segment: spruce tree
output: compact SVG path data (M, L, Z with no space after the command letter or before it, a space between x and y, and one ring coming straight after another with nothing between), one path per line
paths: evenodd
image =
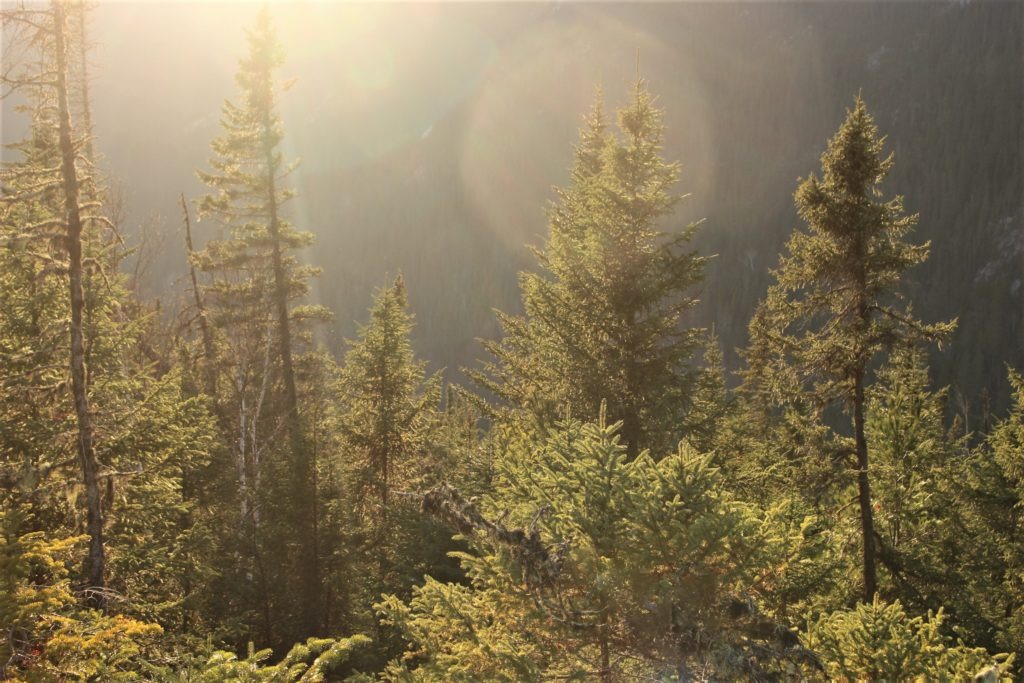
M89 159L87 126L75 119L72 92L83 89L70 76L77 71L71 57L82 58L82 7L58 2L47 7L15 10L10 17L28 27L27 43L31 57L11 65L7 75L18 75L27 95L25 107L32 121L28 139L12 146L21 158L3 164L0 206L0 293L7 303L0 311L0 466L5 485L0 500L5 507L28 509L28 523L58 539L85 531L89 540L84 573L74 581L91 606L104 606L109 593L132 597L117 602L116 611L157 618L167 624L185 620L181 595L200 554L192 540L205 520L191 516L195 502L182 493L183 482L203 466L212 433L203 406L182 396L178 373L156 369L145 345L156 322L129 293L119 267L125 255L105 206L106 194ZM84 497L84 523L76 507ZM88 421L80 419L83 402Z
M850 610L842 610L821 616L811 623L803 639L806 645L818 655L830 680L963 680L1008 681L1013 659L1005 654L992 655L981 648L967 646L950 638L943 629L946 618L941 609L922 618L908 615L899 601L888 604L876 598L871 603L860 604Z
M21 7L3 11L4 29L11 32L12 55L21 47L34 57L8 66L3 75L4 87L24 89L35 102L33 147L23 164L6 170L14 181L5 192L5 219L12 217L9 210L25 201L47 200L49 214L39 223L15 226L26 240L38 239L38 233L64 232L60 239L65 251L54 263L66 273L70 344L67 350L70 372L70 388L76 419L78 457L87 504L87 531L90 539L86 562L86 582L95 605L103 605L106 564L103 531L104 524L97 457L86 356L88 344L86 339L87 315L83 235L91 226L104 220L95 202L82 194L89 181L80 153L87 140L72 112L75 44L84 44L84 36L75 36L70 14L76 10L63 0L55 0L44 7ZM39 217L38 209L29 209Z
M387 519L390 498L397 482L408 481L411 470L425 465L414 460L425 451L424 431L429 425L439 400L439 375L425 381L425 361L416 360L410 341L412 317L407 310L407 295L403 279L399 275L391 285L376 292L368 324L359 328L358 338L346 355L340 386L344 411L341 429L358 462L354 469L356 488L361 490L359 498L370 504L375 511L372 516L382 523Z
M830 452L843 463L853 456L862 551L863 599L870 603L877 589L875 535L865 417L866 393L873 362L899 347L941 338L952 330L953 324L926 325L914 318L908 308L900 305L898 287L906 270L926 259L929 245L915 245L905 240L918 218L904 213L902 196L883 201L880 186L893 165L892 156L883 156L884 141L860 96L821 157L822 177L812 176L801 182L795 196L797 212L808 228L794 232L774 274L775 280L750 326L751 344L747 357L751 367L744 387L755 403L786 406L792 417L800 413L808 425L824 426L825 410L838 405L851 419L852 438L835 435L819 442L819 451Z
M375 649L396 650L365 608L383 592L407 593L410 585L421 580L424 573L445 562L449 534L408 503L408 493L427 487L442 465L431 443L439 421L440 375L425 377L426 362L416 359L410 339L414 319L407 309L407 295L403 278L398 275L392 283L376 292L367 324L362 325L347 354L338 383L340 451L345 454L342 465L346 474L346 496L350 511L346 528L349 550L357 559L354 573L365 578L349 582L350 599L363 606L352 615L354 624L376 630Z
M1024 546L1020 542L1024 535L1024 515L1020 514L1024 506L1024 376L1011 370L1009 377L1013 392L1013 401L1009 415L994 427L980 456L979 470L986 471L993 488L984 493L987 500L983 506L994 541L1001 548L1002 570L1001 590L991 591L989 597L995 598L992 612L998 616L998 646L1016 653L1019 667L1024 665ZM998 502L1003 502L1001 515Z
M938 597L973 641L991 649L1015 653L1019 676L1024 658L1024 543L1024 447L1024 376L1010 369L1009 380L1013 400L1008 414L996 423L967 458L958 458L955 469L943 484L942 504L948 507L944 519L946 530L939 549L953 578L937 588Z
M549 209L549 233L543 248L534 251L541 272L522 273L520 280L525 315L499 314L505 338L484 344L495 359L477 376L481 383L517 409L523 409L549 423L567 404L576 416L594 419L603 400L611 419L623 421L622 437L632 457L648 446L658 453L670 451L681 434L692 385L691 357L700 340L700 331L683 328L681 316L697 302L690 291L701 279L704 259L684 248L696 231L696 223L674 232L661 229L679 199L671 190L679 176L679 165L662 160L663 117L642 79L636 81L631 102L618 111L618 136L608 131L600 96L587 120L575 153L569 187L558 191L558 202Z
M767 676L784 660L798 661L803 656L790 633L757 610L763 584L797 549L799 533L773 524L777 509L763 516L723 492L721 476L708 457L685 447L656 461L646 452L631 458L617 433L621 425L569 422L552 429L542 442L522 435L499 460L495 492L478 500L467 500L446 484L427 492L422 505L471 540L473 552L458 555L471 581L471 586L428 580L406 604L391 595L379 607L383 616L410 641L419 666L411 671L396 661L385 674L385 680L633 680L694 680L702 675L728 679Z
M924 351L916 348L897 350L877 374L879 380L869 389L866 410L866 438L872 446L873 492L877 549L883 570L879 583L883 595L897 597L906 606L920 613L942 605L936 599L944 584L954 580L955 563L950 562L944 542L951 519L963 513L948 492L949 482L961 476L963 468L962 457L968 450L966 437L960 434L958 424L948 429L945 423L947 390L932 391Z
M275 493L267 499L284 549L291 548L293 567L286 572L298 597L292 621L295 637L318 632L322 626L317 542L315 466L304 431L295 372L295 353L302 321L324 316L322 309L295 305L309 290L308 280L317 270L299 263L295 252L311 243L312 234L295 229L283 216L283 205L296 194L284 182L296 165L285 163L280 147L284 129L277 108L278 85L274 75L284 59L266 7L261 8L254 29L248 32L249 54L241 61L236 80L239 90L239 103L225 101L222 111L223 134L212 142L211 171L197 174L213 190L199 201L200 216L211 216L231 233L229 238L210 242L196 257L202 269L215 275L206 292L206 301L222 338L235 347L220 352L216 361L224 365L232 386L222 411L234 415L229 431L237 435L236 456L241 487L242 515L257 535L257 497L268 480L265 459L277 450L275 421L280 418L286 438L284 461L276 466ZM264 608L264 629L269 628L269 618Z

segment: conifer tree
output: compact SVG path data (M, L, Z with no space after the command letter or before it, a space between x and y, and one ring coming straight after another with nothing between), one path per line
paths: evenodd
M89 539L84 575L74 582L92 606L103 606L109 593L133 596L118 603L118 612L150 615L167 623L178 618L184 576L195 568L196 548L188 538L201 527L200 520L185 521L192 502L181 495L181 483L202 465L211 434L203 407L181 396L178 373L155 371L142 343L153 324L127 290L118 268L124 254L104 205L106 195L89 160L87 126L74 119L72 57L84 43L82 7L58 2L45 8L16 10L11 17L28 20L30 57L6 73L20 75L32 122L29 139L13 146L21 159L3 164L0 233L6 245L0 256L0 293L10 305L0 310L0 471L4 473L3 505L27 506L30 523L56 537L74 536L84 529ZM75 496L84 497L85 521L82 525ZM67 59L59 60L61 38ZM83 439L83 424L94 438ZM80 419L83 400L88 421Z
M1020 542L1024 535L1024 465L1024 378L1021 374L1010 371L1010 381L1013 391L1013 401L1010 414L996 425L989 436L987 447L979 456L979 468L994 486L984 494L985 502L983 508L988 519L988 526L995 536L992 540L1001 548L1002 590L992 591L988 597L996 599L991 608L999 623L997 641L998 646L1016 653L1019 667L1024 665L1024 545ZM1003 505L1000 513L999 502Z
M925 618L909 616L899 601L887 605L876 596L872 602L860 604L851 610L842 610L820 617L811 623L804 637L805 644L820 656L827 676L832 680L969 680L1006 681L1013 680L1008 676L1014 657L1003 654L992 656L982 648L969 647L948 637L941 629L946 618L941 609L936 613L929 612Z
M31 510L24 507L0 508L0 621L6 635L0 644L0 676L5 680L26 681L75 680L130 680L139 678L137 673L147 669L147 661L159 656L157 647L162 631L161 626L78 606L69 577L71 558L81 537L56 538L54 533L45 531L28 532L25 527L31 525Z
M372 501L373 515L380 523L387 519L390 495L398 480L408 482L412 470L425 464L414 461L425 452L424 437L439 400L439 375L425 380L425 361L416 360L410 341L412 317L407 310L407 296L403 279L399 275L392 284L376 293L368 324L359 328L358 339L347 353L340 385L344 410L341 429L358 462L355 473L356 487L363 490L358 498Z
M898 597L903 604L917 612L938 608L936 598L943 584L953 580L955 563L950 562L944 542L951 518L962 513L948 492L948 482L962 476L963 462L959 456L968 452L966 438L957 433L959 427L947 428L945 424L946 390L932 391L923 349L897 349L886 364L878 370L878 382L868 390L865 432L873 452L873 495L878 556L884 570L880 578L880 589L885 595Z
M607 401L609 417L623 422L622 437L632 457L648 446L658 453L671 451L680 434L692 383L691 355L699 343L699 331L683 328L681 316L697 302L689 291L701 279L704 259L684 249L696 230L696 223L680 231L664 232L661 223L671 215L679 198L671 192L679 173L679 165L662 160L663 117L642 79L637 80L630 103L618 112L619 136L608 131L600 96L585 123L570 174L570 187L558 191L558 202L549 210L549 233L544 247L534 252L541 270L519 276L525 315L499 314L505 339L484 345L495 358L478 377L482 384L513 405L548 421L568 404L579 417L595 418L602 401Z
M685 447L656 461L646 452L631 459L616 433L621 426L573 422L557 426L541 444L521 437L499 463L495 491L478 504L445 485L427 492L422 506L470 538L475 553L458 554L472 582L471 587L428 580L407 604L390 596L378 608L413 644L407 659L420 665L411 672L396 661L385 674L386 680L475 680L540 680L556 678L609 681L642 678L692 680L703 674L726 678L766 675L783 659L803 657L791 635L757 610L761 581L795 552L799 534L770 523L777 510L760 519L752 508L723 494L720 476L707 457Z
M5 163L2 169L2 198L0 202L0 295L5 303L0 309L0 480L6 503L13 504L20 497L31 506L35 523L52 528L68 523L70 512L45 492L52 488L52 478L66 475L63 464L70 457L60 435L76 432L72 398L66 387L69 341L63 321L67 319L68 299L60 268L65 260L58 175L41 175L41 169L57 168L56 139L50 118L39 108L33 108L30 138L8 147L22 159Z
M1015 653L1018 676L1024 657L1024 544L1020 543L1024 534L1024 377L1010 369L1009 378L1013 400L1009 413L995 424L980 444L965 458L959 460L950 477L944 482L941 503L947 507L945 536L940 545L951 579L942 584L937 591L940 600L974 641L991 649Z
M295 350L302 321L324 316L322 309L295 305L308 291L308 280L318 270L300 264L294 252L311 243L312 234L295 229L283 216L283 205L296 194L283 183L296 164L286 164L279 148L284 133L277 107L278 86L274 75L284 59L266 7L262 8L249 38L249 55L241 60L236 80L239 90L239 103L225 101L222 112L223 135L212 142L211 172L199 171L199 176L213 191L198 202L201 216L214 216L230 233L230 238L209 243L197 257L202 268L216 277L207 289L207 302L224 336L239 347L217 357L232 369L234 390L227 402L237 417L231 431L238 434L238 470L242 485L243 516L252 518L265 467L261 463L277 431L274 415L279 416L287 439L286 461L277 468L288 486L272 496L272 508L278 512L281 536L302 539L286 545L295 551L294 566L288 573L298 594L295 635L316 633L321 627L315 493L315 466L304 432L295 373Z
M420 490L430 485L433 470L442 468L431 441L439 423L440 374L425 378L425 361L416 360L410 339L413 321L407 309L407 294L402 276L397 276L392 283L376 292L367 323L359 328L358 339L351 343L337 386L340 407L338 425L346 475L346 497L351 510L347 526L349 550L357 560L355 572L365 578L349 582L350 598L362 603L363 609L352 615L354 624L377 630L375 649L393 649L366 609L382 592L406 593L412 583L420 581L424 572L444 562L448 533L409 505L407 499L394 494Z
M81 195L83 184L88 182L88 173L82 169L80 151L89 135L82 135L73 119L72 100L74 85L72 72L73 34L72 22L68 15L75 11L65 0L54 0L46 8L27 7L5 10L3 16L5 28L16 32L14 39L35 54L34 58L5 71L4 86L25 89L36 102L34 150L29 159L14 172L23 178L21 192L4 193L7 206L44 197L51 201L49 217L35 224L17 226L27 240L37 237L33 232L65 231L62 240L66 253L58 262L67 275L70 342L68 353L71 391L76 419L78 456L87 503L87 531L90 538L86 563L87 584L91 589L92 601L98 606L103 604L106 565L103 535L103 514L87 366L85 267L83 252L83 233L93 224L103 220L94 202L86 202ZM33 166L32 161L48 161L46 166Z
M865 416L866 393L873 361L899 347L939 338L951 331L953 324L925 325L899 304L898 287L905 271L926 259L929 245L914 245L904 240L917 221L917 216L904 214L902 196L883 201L880 185L893 165L892 156L882 157L883 142L860 96L822 155L822 178L811 176L801 183L795 195L797 210L808 229L793 232L766 298L760 306L750 328L751 346L747 356L751 367L746 383L747 394L770 404L789 406L811 424L821 425L826 408L838 404L852 420L852 438L833 435L819 442L819 452L834 454L843 463L853 456L860 520L864 601L871 602L877 588L876 549Z

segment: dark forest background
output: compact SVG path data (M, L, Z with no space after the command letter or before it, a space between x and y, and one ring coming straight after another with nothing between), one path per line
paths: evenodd
M476 339L499 335L492 308L515 312L521 304L515 274L529 263L528 243L538 244L546 228L544 209L553 185L564 185L581 115L599 84L610 102L620 101L639 65L667 114L666 158L683 161L680 193L690 193L673 219L681 223L705 218L695 244L702 253L713 255L693 323L716 328L731 369L738 365L734 349L746 343L746 324L765 289L785 239L798 223L791 198L799 178L815 170L825 143L859 90L889 137L898 162L886 188L905 196L908 210L922 214L916 238L933 241L932 257L909 275L916 314L925 320L960 319L949 349L933 358L934 378L980 411L990 399L1001 410L1008 396L1003 363L1024 368L1024 224L1021 121L1024 104L1024 4L1016 2L918 2L906 3L451 4L439 6L286 4L274 8L287 57L285 75L302 75L281 101L287 137L283 148L302 151L303 162L293 179L301 197L290 208L298 226L316 233L316 246L305 258L323 268L314 296L337 315L322 341L339 353L386 273L403 273L418 322L413 339L418 353L456 382L482 353ZM93 15L95 127L131 239L145 242L139 254L147 296L179 297L186 268L177 195L200 193L193 169L204 166L236 62L255 4L110 3L101 5ZM25 124L4 102L3 141L20 138ZM207 223L196 226L200 240L216 237ZM211 39L225 44L211 52Z

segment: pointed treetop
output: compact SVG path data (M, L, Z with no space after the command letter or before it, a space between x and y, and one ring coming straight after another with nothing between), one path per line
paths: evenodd
M638 74L634 86L634 95L632 105L621 110L618 115L619 124L624 132L631 138L650 138L660 140L662 129L662 113L655 105L655 99L648 90L646 80Z
M574 181L579 182L598 175L602 171L604 151L608 144L608 138L609 134L604 109L604 103L603 90L600 85L595 88L595 96L589 112L584 118L584 125L580 131L580 139L575 148L575 163L571 173Z
M250 93L250 97L265 97L272 86L270 82L270 73L284 63L284 51L277 37L271 18L268 6L265 2L261 7L252 28L246 30L249 48L248 54L239 60L240 68L235 80L242 89Z
M829 142L828 147L822 156L823 181L826 185L854 195L863 195L871 186L882 182L892 165L892 155L882 158L885 137L878 137L878 128L862 97L858 94L852 109L848 109L845 121Z
M376 289L373 294L373 302L370 313L371 320L377 320L394 319L398 320L402 326L412 327L412 314L406 311L407 303L407 293L402 274L398 274L390 284Z

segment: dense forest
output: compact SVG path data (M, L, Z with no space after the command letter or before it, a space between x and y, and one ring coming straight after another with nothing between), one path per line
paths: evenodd
M1014 680L1024 663L1024 177L1021 170L1024 6L1014 3L651 5L395 6L355 11L334 5L190 6L194 21L226 32L208 71L230 62L235 82L212 94L209 73L192 73L180 89L126 110L122 93L174 80L146 60L168 58L154 38L150 56L97 68L114 17L143 17L142 40L168 31L181 6L111 6L58 0L2 5L3 157L0 196L0 679L22 681L387 681ZM422 49L443 38L420 62L453 67L446 77L402 88L392 76L409 65L384 47ZM340 111L361 112L368 126L339 136L329 131ZM349 40L362 62L336 71L334 42ZM191 118L207 94L222 103L217 117ZM379 42L371 29L382 16L393 22ZM181 139L167 116L193 120Z

